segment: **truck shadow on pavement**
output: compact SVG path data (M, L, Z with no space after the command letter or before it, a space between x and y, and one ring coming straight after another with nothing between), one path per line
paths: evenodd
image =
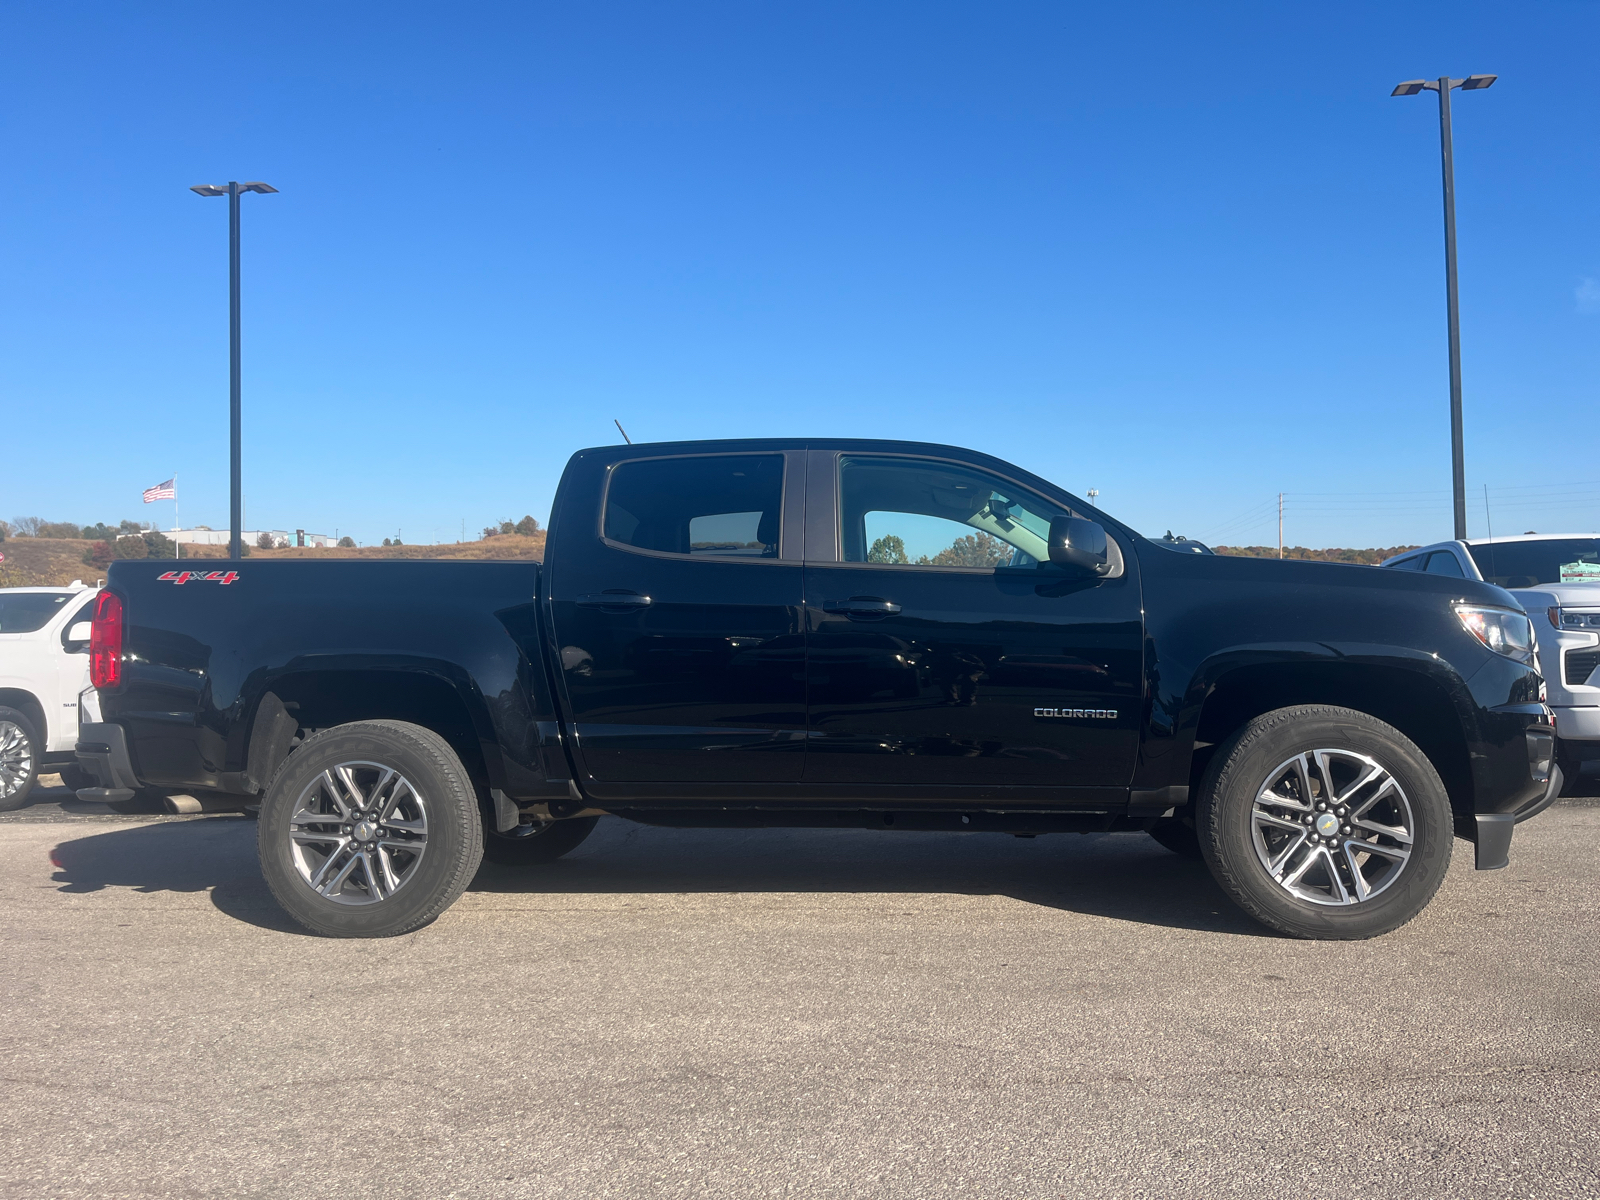
M654 828L606 817L585 844L555 864L509 868L485 861L468 892L517 895L798 893L802 894L1002 896L1043 907L1156 926L1274 938L1237 910L1216 886L1203 864L1177 857L1142 834L1048 835L1022 840L1003 834L898 833L854 830L689 830ZM54 880L62 892L85 893L123 886L144 892L208 892L215 907L239 921L282 932L303 933L274 902L255 861L255 822L231 816L105 828L62 842L53 850Z

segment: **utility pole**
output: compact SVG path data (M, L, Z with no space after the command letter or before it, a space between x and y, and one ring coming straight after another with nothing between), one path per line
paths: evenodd
M1283 537L1283 501L1284 493L1280 492L1278 495L1278 556L1280 560L1284 558Z
M1498 77L1490 73L1456 79L1446 76L1435 81L1413 80L1396 85L1391 96L1413 96L1425 91L1435 91L1439 96L1445 235L1448 343L1450 388L1454 539L1463 541L1467 536L1463 425L1453 165L1453 147L1450 94L1453 89L1480 90L1490 87Z

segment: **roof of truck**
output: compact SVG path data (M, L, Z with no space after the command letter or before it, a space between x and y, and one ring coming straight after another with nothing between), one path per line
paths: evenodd
M1539 533L1529 532L1525 534L1463 539L1468 546L1545 540L1564 540L1588 538L1600 538L1600 534L1593 532L1555 533Z

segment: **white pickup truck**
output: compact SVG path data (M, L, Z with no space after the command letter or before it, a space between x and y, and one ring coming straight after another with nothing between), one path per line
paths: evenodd
M1547 701L1556 716L1557 756L1567 780L1575 780L1583 762L1600 759L1600 534L1527 534L1515 536L1440 542L1385 560L1382 567L1487 581L1510 590L1532 619L1539 643L1538 660L1547 687Z
M61 771L72 787L80 771L75 758L81 703L95 704L95 695L90 687L88 661L90 607L98 590L77 581L67 587L0 588L0 811L22 807L41 772ZM96 720L97 706L88 716Z

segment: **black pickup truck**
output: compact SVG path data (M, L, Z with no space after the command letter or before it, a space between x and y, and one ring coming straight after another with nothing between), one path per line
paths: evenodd
M365 561L117 562L96 605L91 656L101 721L83 726L77 757L100 783L79 795L118 802L145 788L258 806L262 871L285 910L314 931L339 936L397 935L434 919L464 890L481 861L540 864L576 847L602 814L672 826L815 826L1020 833L1147 831L1170 850L1203 857L1228 894L1262 923L1299 937L1360 938L1392 930L1419 912L1442 882L1455 835L1474 842L1479 869L1505 866L1514 823L1546 806L1561 788L1530 622L1510 594L1482 582L1343 565L1216 556L1144 537L1042 479L987 455L925 443L751 440L604 447L574 454L554 499L546 563Z

